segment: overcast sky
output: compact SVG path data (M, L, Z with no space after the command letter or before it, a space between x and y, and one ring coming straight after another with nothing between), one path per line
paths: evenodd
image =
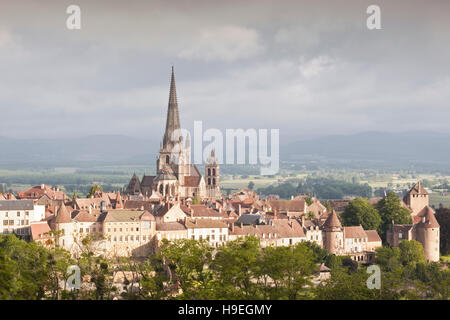
M52 1L2 1L0 5L0 136L37 138L81 136L96 134L120 134L160 140L164 127L169 92L170 66L174 63L182 127L191 128L194 120L204 120L204 128L279 128L284 139L301 139L313 136L368 131L390 131L427 130L450 133L450 1L334 1L111 1L58 0ZM381 6L382 30L368 30L366 26L366 9L371 3ZM81 6L82 30L66 29L66 9L71 3Z

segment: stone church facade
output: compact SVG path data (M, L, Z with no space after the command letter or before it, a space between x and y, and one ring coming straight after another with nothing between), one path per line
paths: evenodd
M195 197L215 199L221 198L221 194L219 184L219 167L213 151L208 159L206 166L206 181L196 166L191 163L191 147L189 134L185 139L181 133L179 113L176 90L174 71L172 66L169 99L165 132L159 150L156 166L156 176L144 176L141 180L134 174L123 194L133 196L149 197L153 194L164 198L189 197Z

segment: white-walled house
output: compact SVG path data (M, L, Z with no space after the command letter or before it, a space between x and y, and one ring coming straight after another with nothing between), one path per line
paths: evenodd
M0 200L0 234L14 233L24 239L30 239L31 231L30 226L31 222L39 221L45 219L45 206L36 204L35 201L30 199L31 200Z

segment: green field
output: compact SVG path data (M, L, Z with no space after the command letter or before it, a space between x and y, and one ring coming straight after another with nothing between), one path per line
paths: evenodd
M442 203L444 207L449 208L450 208L450 196L443 196L436 193L431 193L430 196L430 205L434 205L436 207L434 208L439 208L439 204Z

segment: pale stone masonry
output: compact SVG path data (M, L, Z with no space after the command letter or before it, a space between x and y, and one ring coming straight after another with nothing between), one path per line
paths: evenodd
M403 205L410 210L413 223L411 224L395 224L394 221L391 228L387 233L387 241L392 247L397 247L402 240L416 240L422 244L427 261L432 262L437 262L440 258L440 226L436 219L434 210L429 207L429 197L428 193L419 181L413 186L405 196Z

